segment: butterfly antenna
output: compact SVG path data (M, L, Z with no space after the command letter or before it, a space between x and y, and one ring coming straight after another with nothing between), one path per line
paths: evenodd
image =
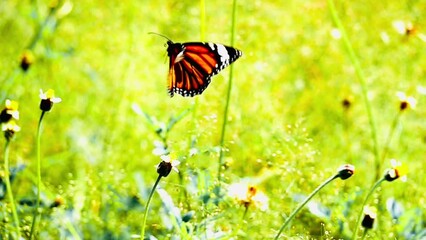
M167 40L172 42L169 38L164 35L158 33L152 32L148 32L148 34L152 34L160 36L166 39L167 39Z

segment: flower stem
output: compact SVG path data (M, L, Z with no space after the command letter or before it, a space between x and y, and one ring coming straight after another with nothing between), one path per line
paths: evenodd
M374 191L385 179L386 178L381 178L383 179L378 180L373 186L369 192L362 205L361 208L357 221L354 233L352 239L355 240L357 236L358 231L361 219L362 219L364 208L368 201L370 197Z
M284 230L291 221L295 216L305 205L313 196L329 183L340 176L336 175L334 176L333 176L328 179L320 185L303 201L290 215L286 220L282 226L274 239L278 239L283 230Z
M145 208L144 215L142 223L142 227L141 232L140 239L143 240L145 236L145 230L147 217L151 201L156 188L162 176L160 175L159 175L151 191L147 202Z
M17 212L14 200L13 193L11 187L10 179L9 160L9 145L10 141L6 140L4 155L4 163L5 173L4 180L6 185L7 193L9 200L11 205L13 218L15 227L15 232L18 240L20 237L19 220L18 217Z
M368 90L366 82L366 78L358 58L355 53L355 52L347 35L344 27L339 17L335 6L333 0L328 0L329 8L334 22L338 28L341 33L342 39L345 47L349 56L350 61L351 61L355 70L361 90L362 94L368 117L370 127L371 131L371 137L373 141L373 150L375 158L375 162L376 170L380 163L380 159L378 145L377 133L376 126L370 102L368 98ZM377 177L379 173L376 173Z
M391 140L393 138L394 132L398 123L402 112L400 111L399 111L393 120L391 127L389 131L388 137L386 138L386 142L384 146L383 152L382 154L381 163L384 163L385 160L390 146Z
M248 206L249 208L248 204L246 207L245 205L245 209L243 214L242 221L244 220L248 212Z
M229 81L225 106L221 133L220 140L220 151L219 156L218 177L218 182L220 185L221 179L221 172L223 163L224 147L224 141L227 123L228 115L228 111L230 103L230 98L232 86L233 72L233 66L231 63L230 67L229 76ZM232 46L234 42L236 14L236 0L233 0L232 14L231 31L231 37L230 41Z
M42 111L38 124L37 132L36 135L36 139L37 169L37 193L36 206L35 210L31 227L30 235L29 239L33 239L33 237L37 228L38 223L37 222L37 218L41 218L40 202L41 182L41 155L40 151L41 133L42 121L46 111Z
M366 238L368 231L367 227L364 231L363 235L361 239L362 240L364 240Z

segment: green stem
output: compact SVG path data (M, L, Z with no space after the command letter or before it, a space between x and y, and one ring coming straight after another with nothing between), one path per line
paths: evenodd
M352 239L355 240L357 236L358 231L360 223L361 220L364 212L364 208L368 201L370 197L376 188L384 181L385 181L385 178L381 178L383 179L378 180L373 186L369 192L362 205L361 208L357 221L354 233Z
M385 160L390 146L391 140L394 134L394 132L396 128L398 122L402 112L400 110L397 115L395 117L392 123L391 127L389 131L388 137L386 138L386 142L384 146L383 152L381 160L382 165L383 164Z
M143 240L145 236L145 230L147 217L151 201L156 188L162 176L160 175L159 175L152 189L145 207L144 215L142 223L142 226L140 239Z
M364 231L363 235L361 239L364 240L366 238L368 231L367 227Z
M38 124L37 132L36 135L36 139L37 169L37 193L36 206L35 210L31 227L30 235L29 239L33 239L36 230L38 225L37 220L37 218L41 219L40 201L41 183L41 155L40 151L41 133L42 121L46 111L42 111Z
M15 232L18 240L19 238L20 240L20 234L19 221L17 212L14 200L13 193L11 187L10 179L9 160L9 145L10 141L6 140L4 155L4 160L5 174L4 179L6 186L8 198L11 205L13 218L15 227Z
M283 230L284 230L291 221L295 216L306 204L310 199L324 187L329 183L340 176L336 175L334 176L333 176L328 179L320 185L303 201L290 215L286 220L282 226L274 239L278 239Z
M368 98L368 91L364 74L359 61L351 44L347 35L344 27L339 17L335 6L333 0L328 0L328 3L332 18L341 33L342 39L346 49L349 55L350 60L354 67L361 89L364 102L367 112L370 126L371 130L371 135L373 142L373 149L375 157L375 164L377 170L377 166L380 166L380 159L378 147L377 133L376 126L371 107L370 102ZM378 179L379 173L376 173L376 180Z
M242 221L244 220L248 212L248 206L249 208L248 204L246 207L245 205L245 209L243 214Z
M49 25L48 24L51 18L53 18L58 8L56 7L52 9L51 8L48 14L42 23L40 23L36 32L36 33L31 40L27 48L31 50L35 48L36 45L43 36L43 32L45 27ZM34 1L35 5L37 4L37 1ZM37 9L37 6L35 6L35 9Z
M218 182L220 185L221 179L221 172L223 163L224 147L224 141L227 123L229 105L232 86L233 72L233 65L231 65L230 68L229 77L229 81L227 93L226 103L224 111L224 115L220 139L220 151L219 156L218 177ZM234 42L236 14L236 0L233 0L232 14L231 33L231 46L233 46Z

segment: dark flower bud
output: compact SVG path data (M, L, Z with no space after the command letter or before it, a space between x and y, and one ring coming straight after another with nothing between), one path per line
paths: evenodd
M23 71L27 71L30 67L34 61L34 56L30 50L28 50L23 53L23 54L20 61L20 66Z
M337 177L342 178L340 179L345 180L352 176L354 174L355 168L354 166L349 164L344 164L346 165L342 165L338 170L338 172Z
M162 161L157 167L157 173L163 177L167 177L171 171L173 167L171 163L170 162Z
M372 229L373 227L376 216L376 212L375 208L367 206L366 206L364 210L364 217L361 223L362 226L367 229Z
M392 168L386 170L384 177L385 180L391 182L399 178L401 178L403 182L404 181L406 180L406 175L408 170L407 170L406 166L402 164L394 159L392 159L391 162Z
M43 111L50 111L52 108L54 103L58 103L61 102L61 98L55 97L54 91L51 89L50 89L45 92L44 94L42 90L40 90L40 96L41 100L40 105L40 109Z
M12 115L8 113L8 110L7 109L3 109L0 114L0 123L5 123L9 121L12 117Z

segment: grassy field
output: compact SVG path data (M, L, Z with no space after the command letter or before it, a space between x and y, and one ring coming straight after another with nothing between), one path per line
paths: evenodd
M335 1L335 13L329 1L237 1L233 20L233 1L17 1L0 1L0 105L4 109L6 98L19 102L19 130L10 141L1 138L0 225L1 239L33 238L38 239L139 239L144 225L146 238L155 239L273 239L287 219L319 185L336 174L340 166L347 164L355 166L355 173L348 180L336 179L325 186L291 220L280 235L279 239L422 239L426 237L426 182L424 173L426 160L426 96L426 1ZM168 58L166 40L149 32L163 34L176 42L209 41L234 46L244 53L233 65L231 96L227 102L230 73L229 67L212 78L212 82L202 95L191 98L167 96ZM145 225L143 221L150 192L158 176L156 167L162 160L159 155L167 154L180 162L179 171L162 178L153 194ZM62 100L43 116L38 134L40 115L40 90L53 89ZM375 207L377 215L372 230L360 225L365 205ZM408 168L407 181L401 181L402 168L390 166L393 158ZM381 181L386 174L401 179ZM417 100L401 98L399 91ZM230 106L225 120L224 115L226 103ZM234 19L235 25L233 41L231 26ZM7 189L9 173L11 187ZM223 143L221 137L225 125Z

